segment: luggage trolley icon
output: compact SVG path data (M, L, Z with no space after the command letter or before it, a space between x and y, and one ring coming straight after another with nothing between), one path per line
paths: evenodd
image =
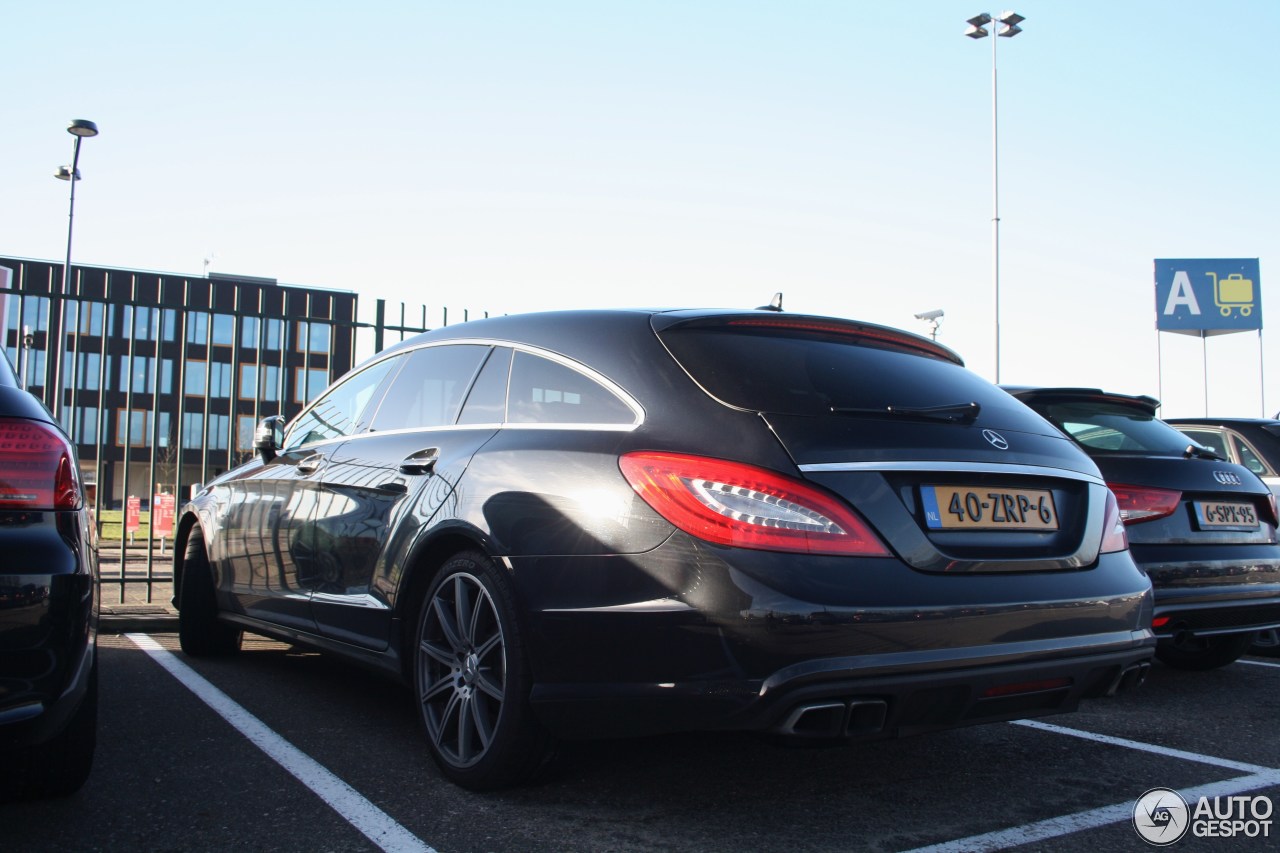
M1230 317L1233 310L1238 310L1241 316L1246 317L1252 313L1254 300L1254 282L1250 279L1245 279L1241 273L1234 273L1220 280L1215 272L1206 272L1207 276L1212 277L1214 284L1214 301L1223 317Z

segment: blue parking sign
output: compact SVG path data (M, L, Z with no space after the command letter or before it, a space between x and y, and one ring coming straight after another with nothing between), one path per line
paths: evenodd
M1200 336L1207 336L1262 329L1259 259L1155 259L1155 278L1157 330Z

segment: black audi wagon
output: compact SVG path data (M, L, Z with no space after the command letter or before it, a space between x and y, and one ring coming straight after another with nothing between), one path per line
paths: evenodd
M192 655L233 653L244 630L311 645L384 670L411 684L431 753L447 777L471 789L493 788L526 779L544 762L555 739L714 729L759 731L828 742L892 736L1064 711L1142 680L1153 652L1151 583L1132 561L1115 500L1088 457L1036 414L966 369L957 354L923 337L867 323L762 310L615 310L507 316L438 329L390 347L341 378L288 425L268 419L258 433L259 458L209 483L181 512L175 572L182 648Z
M1135 560L1152 578L1155 595L1155 629L1159 642L1156 656L1173 667L1210 670L1233 662L1248 650L1258 633L1280 628L1280 545L1277 538L1276 499L1265 483L1244 465L1235 464L1156 417L1159 402L1152 397L1117 394L1089 388L1011 388L1011 392L1079 442L1092 457L1119 500Z

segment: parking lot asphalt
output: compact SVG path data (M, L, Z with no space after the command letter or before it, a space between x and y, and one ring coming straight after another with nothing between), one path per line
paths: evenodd
M1149 849L1130 822L1134 804L1150 788L1169 787L1189 795L1280 800L1280 660L1253 658L1208 673L1185 673L1157 665L1146 685L1127 695L1087 702L1080 712L1021 723L1002 723L898 740L822 749L788 747L758 736L689 734L645 739L568 743L538 784L494 794L474 795L443 781L426 754L406 687L324 655L250 635L240 656L219 660L186 658L172 633L104 633L100 636L102 701L99 749L93 773L83 791L67 799L0 805L4 850L162 850L717 851L974 850L1129 851ZM1183 837L1170 850L1257 851L1277 849L1275 826L1267 837Z

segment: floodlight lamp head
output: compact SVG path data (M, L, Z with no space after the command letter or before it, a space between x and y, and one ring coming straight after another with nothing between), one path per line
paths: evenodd
M990 34L985 28L978 26L971 26L965 31L964 35L975 40L981 39L986 37Z
M968 21L965 22L976 28L984 26L992 21L991 15L983 13L966 20Z
M83 138L88 138L98 135L99 131L96 125L93 121L82 119L76 119L69 123L67 130L72 135Z

